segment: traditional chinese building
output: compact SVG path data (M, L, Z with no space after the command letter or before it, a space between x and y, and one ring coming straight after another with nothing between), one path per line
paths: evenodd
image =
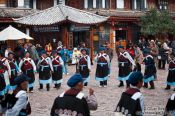
M160 10L169 10L173 18L175 18L175 0L66 0L65 4L74 7L85 10L104 16L107 16L111 17L109 18L107 23L102 25L99 25L99 28L95 30L94 35L94 45L103 43L103 41L110 41L111 45L114 47L117 42L117 41L121 40L128 41L138 41L138 40L140 36L140 27L139 25L140 21L140 17L144 15L146 11L152 8L156 8ZM100 36L95 36L98 35Z
M175 14L174 16L175 8L175 0L0 0L0 6L3 10L6 9L6 13L2 14L0 11L0 23L4 25L13 23L12 18L16 18L24 16L28 14L32 13L37 10L43 10L55 6L60 3L73 7L100 15L110 17L107 22L102 24L98 24L93 26L77 24L70 23L68 30L68 39L66 43L70 43L66 46L70 48L77 46L82 41L88 43L86 44L93 44L93 49L96 49L102 44L106 41L110 41L111 45L114 47L118 40L133 41L137 41L140 36L140 27L139 25L140 17L146 13L144 12L152 8L156 8L160 10L169 10L173 18L175 19ZM61 28L63 27L58 25L42 26L37 26L37 25L27 28L18 24L15 25L19 28L25 28L27 33L28 33L35 38L35 42L39 42L44 45L49 42L53 43L62 39L59 33L62 33ZM92 36L93 39L92 43L88 42ZM18 10L21 13L17 13ZM17 14L17 17L13 16ZM7 16L7 14L11 14Z

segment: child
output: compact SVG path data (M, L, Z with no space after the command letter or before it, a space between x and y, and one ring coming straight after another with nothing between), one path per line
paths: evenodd
M169 98L166 106L164 116L175 116L175 93L170 97L172 98Z
M141 86L142 88L143 82L143 76L141 72L133 72L130 76L128 80L128 82L134 87L132 87L128 89L124 92L123 92L120 100L115 111L115 116L121 116L122 113L122 115L131 116L142 116L142 115L144 111L144 100L143 96L140 91Z
M15 59L14 58L14 53L10 52L8 54L8 61L11 68L11 72L10 85L10 89L11 91L15 90L16 86L14 82L14 81L17 76L18 72L22 72L19 70L19 68Z
M132 73L132 66L135 66L135 63L133 59L128 52L124 50L124 46L118 46L119 52L120 52L118 58L119 65L118 63L119 71L118 78L117 78L120 82L119 86L117 87L121 87L124 86L124 82L122 81L126 81L127 87L128 88L130 86L127 80L128 80L129 77Z
M170 90L171 86L175 86L175 56L174 58L175 54L173 52L171 55L171 61L169 63L169 71L167 79L167 88L166 86L165 90ZM175 92L175 89L174 90Z
M99 52L95 58L95 61L97 61L96 75L95 79L98 81L100 81L100 87L105 87L107 86L107 82L109 73L109 69L110 61L109 57L105 52L105 48L103 47L100 48L100 54Z
M19 68L23 73L23 74L27 75L30 79L29 83L28 87L29 85L29 92L32 93L33 93L33 90L35 79L36 66L33 60L33 59L30 58L30 56L29 52L26 52L25 55L25 57L21 60L19 64Z
M4 92L7 93L10 88L10 84L11 72L11 68L9 63L7 59L7 58L4 57L4 53L0 50L0 61L2 64L3 69L4 73L3 71L3 76L5 80L5 88Z
M155 77L156 73L156 68L153 56L151 55L150 54L150 50L149 49L145 49L144 54L145 54L145 58L144 58L143 62L145 65L144 81L144 88L148 88L148 83L149 83L151 87L149 88L151 89L155 89L154 84Z
M84 86L87 86L89 81L90 77L91 63L90 58L87 54L87 52L85 48L82 48L81 51L82 55L80 56L79 63L79 71L83 78L84 82Z
M58 55L57 51L53 51L52 54L52 63L54 71L52 74L52 79L55 85L55 88L58 89L61 87L62 79L63 72L62 69L63 65L63 61L61 57Z
M50 89L50 85L52 80L51 79L51 72L53 72L53 68L51 59L49 59L51 58L47 56L46 51L42 51L41 55L42 53L41 60L40 59L38 63L39 73L39 80L40 86L39 90L43 89L43 85L46 84L47 91L51 90Z

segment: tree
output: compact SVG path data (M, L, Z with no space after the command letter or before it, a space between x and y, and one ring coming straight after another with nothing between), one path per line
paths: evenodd
M156 9L151 9L150 11L146 12L146 15L142 16L141 19L141 33L145 36L151 35L152 36L157 37L161 38L160 37L165 35L168 34L175 34L174 28L175 30L175 24L174 24L172 19L171 16L170 16L168 11L164 11L160 12Z

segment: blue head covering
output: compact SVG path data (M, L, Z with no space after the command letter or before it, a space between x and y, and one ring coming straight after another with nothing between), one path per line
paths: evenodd
M72 88L72 87L76 86L79 82L83 82L83 79L81 75L79 74L75 74L71 77L70 78L67 83L68 86Z
M57 54L59 53L55 50L52 50L52 54Z
M120 45L119 45L118 48L122 48L123 50L124 46Z
M131 85L136 86L138 82L143 80L143 74L140 72L133 72L129 77L128 81Z
M25 81L29 81L31 79L29 77L24 74L19 75L17 78L16 77L14 81L16 85L19 85Z
M4 56L4 54L2 50L0 50L0 55L3 56Z
M81 51L82 53L82 51L86 51L87 53L87 49L86 48L82 48Z
M150 49L146 48L143 50L143 54L149 54L150 53Z
M48 53L44 50L43 49L40 53L40 55L45 54L46 54Z
M99 51L105 51L106 50L105 47L101 47L100 46Z

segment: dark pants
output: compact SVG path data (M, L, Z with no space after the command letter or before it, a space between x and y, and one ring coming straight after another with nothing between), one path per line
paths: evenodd
M55 88L59 89L61 87L61 83L59 84L55 84Z
M158 63L158 68L161 69L165 69L166 60L159 60Z
M154 84L154 83L155 82L151 81L149 83L152 89L153 88L155 87ZM144 87L147 88L148 88L148 83L144 83Z
M50 89L50 84L46 84L47 91L51 90ZM43 89L43 84L40 84L40 89Z
M124 82L122 81L120 81L120 86L124 86ZM130 87L130 84L127 80L126 83L127 87Z
M87 86L88 84L88 82L84 83L84 86Z
M100 85L103 86L107 86L107 80L105 81L100 81Z
M29 91L33 91L33 87L29 87Z

